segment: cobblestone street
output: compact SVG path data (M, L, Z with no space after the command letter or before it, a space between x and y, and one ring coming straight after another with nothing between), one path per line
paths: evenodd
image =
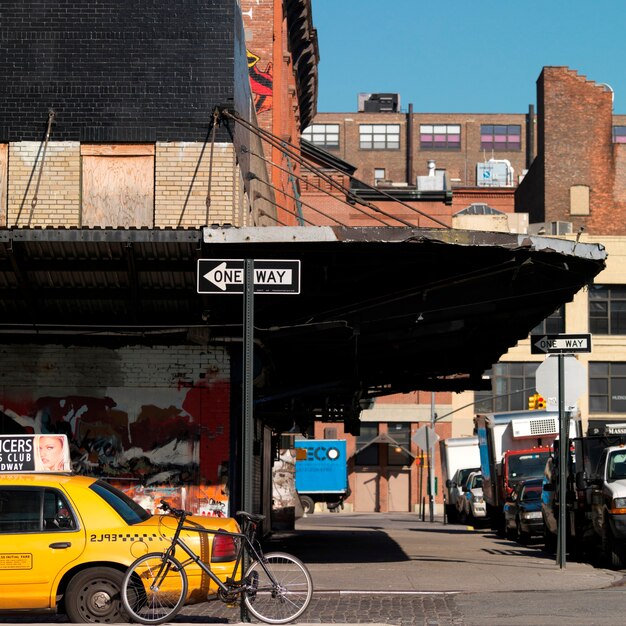
M333 623L355 624L360 623L383 623L401 626L439 625L444 626L464 624L463 618L455 605L454 594L386 593L366 592L352 593L328 592L316 592L307 611L299 621L306 624ZM189 607L174 621L192 623L197 620L206 623L233 623L241 621L240 607L229 608L218 602L210 603Z

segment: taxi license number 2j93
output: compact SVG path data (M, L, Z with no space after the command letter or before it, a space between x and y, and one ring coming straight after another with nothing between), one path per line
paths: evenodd
M119 534L114 534L105 533L103 534L90 534L90 542L101 542L105 541L116 542L119 540Z

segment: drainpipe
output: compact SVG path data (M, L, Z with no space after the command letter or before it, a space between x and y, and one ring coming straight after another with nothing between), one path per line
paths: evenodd
M526 129L526 169L529 169L534 159L535 124L534 105L530 104L527 116Z
M411 102L408 106L407 121L406 128L407 126L406 153L406 170L407 184L409 185L416 184L413 175L413 105Z
M271 122L271 132L276 136L282 137L283 133L283 100L282 96L284 87L283 74L283 2L279 0L273 0L273 45L272 49L273 71ZM280 195L278 190L282 188L281 181L282 174L279 169L274 167L271 172L271 180L275 188L276 200L277 204L283 206L287 205L286 199ZM274 163L283 165L283 156L277 146L271 146L271 158ZM288 215L282 216L291 222L292 217ZM282 212L276 207L277 215Z

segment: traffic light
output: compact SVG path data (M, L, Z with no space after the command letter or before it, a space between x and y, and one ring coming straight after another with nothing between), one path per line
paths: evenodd
M537 393L535 393L528 398L528 410L540 410L546 408L546 403L544 398Z

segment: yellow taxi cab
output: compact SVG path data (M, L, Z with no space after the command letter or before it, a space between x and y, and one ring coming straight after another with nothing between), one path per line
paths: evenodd
M100 479L62 473L32 473L0 474L0 612L17 611L53 611L66 614L71 622L116 623L128 621L121 602L119 587L126 568L138 557L146 553L165 549L176 526L176 520L172 517L150 514L122 492ZM188 532L182 537L206 561L210 560L213 571L223 580L232 575L236 548L230 537ZM202 601L215 592L214 584L195 567L187 568L190 588L189 602ZM187 521L200 527L239 532L235 519L192 516Z

